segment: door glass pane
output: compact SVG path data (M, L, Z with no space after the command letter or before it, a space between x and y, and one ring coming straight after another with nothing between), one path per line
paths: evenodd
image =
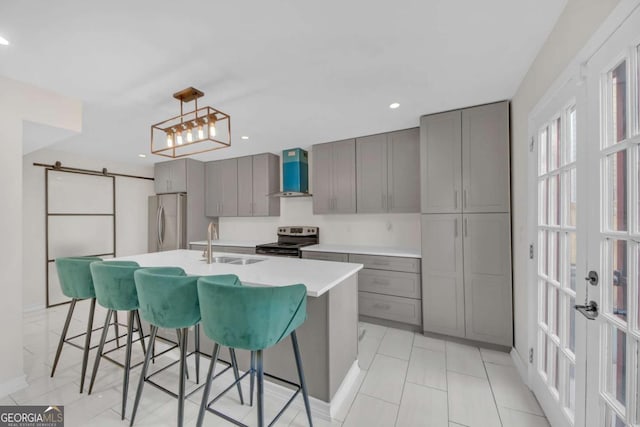
M626 162L627 154L625 150L607 156L607 187L608 191L607 216L609 229L615 231L627 231L627 171Z
M547 283L541 279L539 282L539 299L540 303L539 321L546 325L547 323Z
M559 335L560 309L561 305L559 289L555 287L554 288L554 294L555 292L554 301L554 307L555 305L554 314L553 331L556 336L560 336Z
M627 276L628 272L627 261L627 242L624 240L610 240L609 245L611 268L611 297L612 313L616 316L625 321L627 320Z
M559 243L560 233L556 232L548 231L548 239L547 243L548 247L548 263L549 277L555 281L559 281L560 264L559 249Z
M568 116L568 124L567 147L567 162L565 163L570 163L576 161L577 143L576 111L575 107L571 107L569 111Z
M543 230L538 232L539 238L539 272L541 275L548 276L548 263L547 240L547 232Z
M554 305L555 289L553 285L547 283L547 309L545 310L547 314L547 318L546 322L549 327L549 332L554 334L553 327L553 321L552 316L554 312L553 309Z
M576 319L576 311L574 308L576 303L574 297L569 297L569 303L570 303L568 312L569 316L569 326L567 344L568 342L568 347L571 351L571 352L575 354L575 341Z
M575 413L575 365L567 360L568 366L568 375L566 387L566 397L567 395L566 404L567 408L573 413Z
M548 211L547 207L548 199L548 180L544 179L539 182L539 189L538 193L539 195L538 199L539 211L539 224L544 225L548 224Z
M549 161L548 170L552 171L557 169L559 165L560 149L560 119L558 118L553 120L550 126L549 135Z
M572 290L576 291L576 269L577 257L576 232L568 232L567 235L567 249L568 255L569 277L569 286Z
M626 405L626 333L611 325L609 329L608 349L609 353L607 369L607 391L624 406Z
M626 427L626 426L625 422L621 419L619 417L612 409L607 406L606 415L605 426L608 427Z
M610 73L611 108L610 115L611 130L610 139L615 143L622 141L627 138L627 95L627 80L626 61L623 61L614 69Z
M575 227L576 225L576 210L577 190L576 173L576 169L572 168L568 174L568 184L567 186L568 196L566 199L565 205L567 220L567 225Z
M551 352L550 361L553 365L550 370L551 375L550 380L550 386L557 390L558 386L558 353L557 348L549 337L549 345Z
M546 127L540 132L539 141L539 171L541 175L547 173L547 148L548 142L547 131Z
M548 208L549 214L549 225L559 225L560 215L560 205L559 200L560 196L559 175L555 175L549 178L549 204Z

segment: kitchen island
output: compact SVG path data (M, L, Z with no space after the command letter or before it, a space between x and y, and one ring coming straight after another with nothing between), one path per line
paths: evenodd
M307 319L297 332L312 409L316 415L326 418L332 417L355 380L359 370L357 363L358 339L358 299L357 272L363 268L362 264L343 263L280 257L239 255L213 252L213 258L235 258L237 262L254 262L250 264L239 264L219 262L208 264L203 260L201 251L185 250L176 250L122 257L116 259L136 261L141 267L176 266L183 268L188 275L203 275L236 274L245 285L262 286L280 286L302 283L307 287ZM265 371L293 382L298 382L290 338L264 351ZM238 351L239 367L245 371L249 366L249 352ZM201 351L210 354L214 344L201 332ZM274 384L268 387L277 394L284 390ZM190 338L190 348L195 340Z

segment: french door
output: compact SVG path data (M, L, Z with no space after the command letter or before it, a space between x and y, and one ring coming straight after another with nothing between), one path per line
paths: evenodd
M587 223L586 270L580 274L590 274L593 279L582 284L588 292L587 303L598 307L598 317L587 322L586 395L586 426L591 427L619 427L640 425L640 356L640 196L640 134L639 130L640 116L639 100L640 96L640 9L636 9L592 57L587 64L589 137L587 141L586 169L590 171L586 184L591 191L590 202L593 208L589 212Z
M535 177L530 185L535 191L537 211L531 219L537 239L537 255L534 270L536 308L531 330L535 337L530 383L552 426L623 427L640 425L640 25L640 6L636 8L586 62L580 77L568 82L532 121Z

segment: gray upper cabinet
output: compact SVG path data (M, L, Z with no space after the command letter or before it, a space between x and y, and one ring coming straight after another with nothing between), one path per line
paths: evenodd
M421 212L426 213L448 213L461 212L462 182L461 155L462 146L461 125L461 111L454 111L422 117L420 134L421 142Z
M421 117L421 171L422 191L421 212L426 213L448 213L463 212L468 213L509 212L509 104L507 101L427 116Z
M498 214L476 214L464 215L463 231L465 300L466 337L470 339L502 345L511 347L513 335L511 271L510 218L508 212Z
M420 150L419 141L419 128L413 128L388 134L388 188L389 198L388 211L398 213L420 212L420 171L419 154Z
M416 128L359 138L356 141L357 201L357 213L369 213L392 212L402 213L419 212L420 206L420 196L419 130Z
M171 161L156 163L154 166L154 184L156 194L187 192L187 159L180 159Z
M356 213L356 207L356 157L355 140L351 139L331 143L317 144L312 147L312 173L313 195L313 210L314 214Z
M277 193L280 187L280 161L278 156L270 153L266 153L252 156L252 207L250 211L252 216L280 216L280 199L276 197L271 197L270 194Z
M465 312L463 268L462 214L434 214L422 216L421 228L422 232L422 284L423 306L423 327L426 331L461 337L465 337Z
M238 216L253 216L253 159L251 155L246 157L237 158L238 166Z
M230 216L238 216L238 160L235 158L206 163L205 169L205 197L206 205L205 209L206 215L211 217Z
M462 110L462 123L463 211L468 212L508 212L510 203L509 184L509 107L508 102L502 102Z

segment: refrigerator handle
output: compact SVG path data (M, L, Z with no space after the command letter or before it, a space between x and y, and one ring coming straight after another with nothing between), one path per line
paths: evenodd
M165 207L161 206L160 211L160 219L161 219L159 223L160 229L160 243L162 247L164 245L165 229L165 215L164 208Z
M182 249L182 242L183 238L182 233L180 227L182 223L181 212L181 207L182 197L183 196L179 195L176 198L177 221L177 224L179 228L177 231L178 238L177 245L177 249Z
M162 249L161 248L161 231L160 227L161 227L160 223L161 221L160 217L161 211L161 205L159 205L157 209L156 216L156 224L157 242L158 250Z

